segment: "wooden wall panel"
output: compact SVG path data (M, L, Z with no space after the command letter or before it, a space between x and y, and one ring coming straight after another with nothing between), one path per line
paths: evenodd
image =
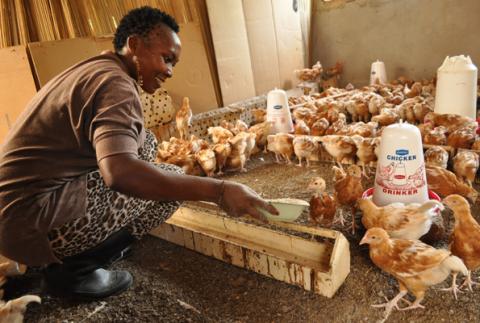
M36 88L30 67L25 46L17 46L3 49L0 49L0 143L2 143L10 127L36 92Z

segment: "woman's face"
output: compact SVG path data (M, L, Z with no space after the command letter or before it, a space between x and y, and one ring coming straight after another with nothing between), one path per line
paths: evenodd
M140 68L139 74L141 75L143 82L142 89L148 93L154 93L166 79L172 77L173 73L173 68L179 59L181 50L181 42L176 32L164 25L160 25L152 30L146 37L140 40L135 54L138 60Z

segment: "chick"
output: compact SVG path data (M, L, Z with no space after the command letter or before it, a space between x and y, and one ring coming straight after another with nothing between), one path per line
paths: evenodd
M338 119L332 122L328 129L326 130L325 135L343 135L347 133L347 125L346 116L342 113L341 112Z
M294 127L294 134L299 135L309 135L310 133L310 129L307 125L306 122L300 119L301 120L297 120Z
M235 123L228 122L227 120L223 120L220 122L220 126L230 131L234 135L236 135L241 132L246 132L248 129L248 125L243 121L239 119L237 119Z
M313 137L307 136L296 136L293 140L292 145L293 143L294 152L297 157L299 161L298 166L302 167L302 159L306 160L307 167L310 166L310 158L314 156L318 156L319 150L319 146L318 142L313 139Z
M370 137L376 137L376 133L378 126L379 125L375 122L370 122L366 123L362 122L356 122L358 123L353 123L349 125L348 131L348 135L352 136L353 135L360 135L360 136L365 138Z
M27 305L32 302L41 303L40 297L35 295L27 295L11 300L5 303L5 302L0 300L0 322L5 323L19 323L23 322L24 314L26 310Z
M479 167L479 157L477 153L470 151L459 151L453 159L453 168L454 172L457 176L459 178L467 182L468 185L472 187L472 183L475 179L476 174Z
M472 187L458 180L455 174L443 168L439 167L427 167L426 170L427 181L429 189L435 192L441 197L445 197L452 194L458 194L466 197L473 203L477 200L478 196L478 192Z
M362 196L364 189L361 181L362 175L360 167L354 164L348 167L346 172L333 166L334 172L336 173L334 187L336 194L337 201L340 205L347 206L351 208L352 220L352 233L355 233L355 221L356 203ZM340 222L343 222L343 216L341 208L340 211Z
M222 143L215 144L212 148L213 152L214 150L216 160L217 168L218 172L216 173L219 175L223 175L223 168L225 167L227 160L230 155L232 150L231 145L230 143L226 142Z
M461 128L465 128L476 129L477 125L476 121L471 118L458 115L454 114L439 114L434 112L430 112L425 115L423 123L431 123L434 127L439 126L443 126L447 128L447 132L450 134L456 130Z
M310 130L311 130L310 134L313 136L323 136L330 125L327 119L325 118L321 118L313 123Z
M258 150L262 150L266 151L267 139L267 137L270 133L272 126L273 123L270 121L266 121L252 126L248 129L248 132L253 133L256 135L255 141L256 143L256 147Z
M371 118L371 121L378 123L379 126L387 126L391 124L395 123L399 121L400 117L397 112L393 109L387 108L382 108L380 114L376 115Z
M178 130L180 135L180 139L186 139L188 136L188 129L191 124L192 116L193 116L192 111L190 108L189 102L189 98L188 97L184 97L183 99L183 103L179 110L177 111L176 116L176 126Z
M463 127L458 129L457 129L449 134L447 140L447 145L456 148L470 149L474 142L476 137L476 128L472 129L473 128Z
M365 168L367 165L371 165L377 161L377 156L375 152L375 148L379 145L380 138L364 138L358 135L354 135L351 137L355 144L357 149L356 154L358 158L358 162L362 169L362 174L368 178Z
M209 127L207 131L208 133L211 137L213 143L216 144L221 142L225 142L234 137L233 133L231 131L220 126L216 126L218 127Z
M471 149L474 150L479 151L480 149L480 138L477 138L472 145Z
M256 146L256 134L242 131L242 132L239 133L241 134L245 137L246 143L245 153L247 162L250 158L254 151Z
M336 212L337 205L335 195L332 196L325 192L326 186L325 180L320 177L316 177L309 183L308 189L314 192L310 200L310 220L315 223L327 227L331 227L333 223ZM344 225L343 221L341 224Z
M424 297L426 290L431 286L441 283L452 273L461 273L467 276L468 270L461 259L446 250L434 248L417 240L399 239L391 239L386 231L380 228L370 228L366 233L359 244L369 244L369 255L374 264L384 271L394 276L398 282L400 291L393 299L386 303L371 306L378 307L384 307L386 318L390 314L393 308L398 308L398 301L404 297L409 291L413 293L415 297L415 301L410 305L401 310L409 310L417 308L425 308L420 304Z
M190 137L191 148L191 152L194 153L196 153L202 149L204 149L209 148L209 144L206 140L198 138L194 135L192 134Z
M253 119L252 124L256 124L261 123L266 121L266 109L262 108L255 108L257 109L252 109L251 113Z
M432 112L432 107L431 107L426 103L417 103L413 106L413 110L415 118L418 123L420 123L424 122L425 117L428 113Z
M375 93L372 93L368 105L369 113L372 115L377 115L379 114L381 109L385 106L386 102L386 101L382 96Z
M477 285L480 283L472 281L471 277L471 273L479 268L480 268L480 226L471 214L470 206L467 200L459 195L448 195L442 202L452 210L455 219L455 223L453 231L450 237L449 248L452 252L455 255L462 259L468 269L467 277L462 286L466 285L472 291L472 285Z
M356 146L354 141L349 136L331 135L327 135L329 136L324 136L319 139L326 151L333 157L340 168L343 169L343 167L341 163L343 159L348 158L351 160L353 160L356 153Z
M402 203L395 203L382 207L376 206L371 199L360 199L357 204L363 213L362 218L362 223L367 230L374 227L379 227L387 231L390 237L397 238L417 240L428 232L432 225L433 218L439 216L444 207L439 201L434 200L430 200L422 204L416 203L405 205Z
M247 142L247 137L241 133L232 138L228 139L228 143L232 146L231 152L227 159L227 167L233 170L240 170L242 173L247 171L245 167L246 159L246 151L248 143Z
M290 134L283 133L279 133L274 135L269 135L267 138L267 150L273 152L275 155L277 163L281 163L281 159L283 158L287 164L291 164L291 158L294 152L293 146L293 142L294 136Z
M208 148L198 151L195 155L195 157L197 161L205 173L208 177L212 177L213 176L216 169L216 159L215 154L213 150L209 148Z
M424 156L425 160L425 164L427 167L430 166L436 166L441 167L446 169L448 164L449 155L447 151L443 148L438 146L434 146L427 149Z
M438 126L433 129L426 129L424 130L423 141L424 144L433 145L446 145L447 141L446 133L448 129L442 126Z
M322 72L323 72L323 68L319 61L312 66L312 68L307 68L296 70L295 71L296 74L299 80L306 81L313 81L319 78Z
M169 158L164 162L170 164L172 164L181 167L185 173L185 174L192 175L196 175L198 176L203 174L203 170L197 162L194 154L188 154L184 155L174 155Z

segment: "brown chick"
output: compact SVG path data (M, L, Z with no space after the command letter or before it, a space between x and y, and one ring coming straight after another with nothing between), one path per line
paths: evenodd
M323 71L322 65L318 62L311 67L313 68L307 68L296 70L295 72L299 80L306 81L313 81L319 77Z
M273 152L275 155L277 163L281 163L282 157L287 164L291 164L291 158L294 152L293 146L293 142L294 136L291 134L281 133L273 135L269 135L267 138L267 150Z
M355 234L355 218L356 206L357 202L362 196L364 190L361 179L362 175L360 167L354 164L348 167L344 177L337 180L335 180L334 187L336 194L336 199L340 205L350 207L352 216L352 233ZM341 208L340 211L340 221L343 222L343 216ZM339 172L335 170L336 166L333 166L335 172Z
M5 303L4 301L0 301L0 323L23 323L24 314L26 310L27 305L32 302L41 303L41 297L34 295L26 295L15 299L11 300Z
M371 118L371 121L376 122L381 126L387 126L394 123L398 122L400 118L398 114L393 109L387 108L382 108L380 114L376 115Z
M231 152L227 159L227 167L232 170L240 170L242 173L247 171L245 167L246 161L247 160L246 151L248 143L247 142L247 137L243 133L239 133L239 134L232 138L228 140L232 148Z
M447 140L447 145L456 148L470 149L474 142L476 137L476 129L477 128L473 129L465 127L463 128L457 129L449 134Z
M250 160L251 156L255 151L256 145L256 134L242 131L242 132L239 133L241 134L245 137L246 143L245 153L247 161Z
M477 153L470 151L459 151L453 159L453 168L454 172L457 176L459 178L467 182L468 186L472 186L472 184L475 179L476 174L479 167L479 157Z
M192 134L190 137L191 148L191 152L193 153L197 153L199 150L209 148L209 144L206 140L198 138L194 135Z
M227 159L230 155L232 150L230 143L226 142L222 143L219 143L214 145L212 148L215 154L218 172L216 173L219 175L223 175L223 169L226 165Z
M248 129L248 125L243 121L239 119L237 119L234 124L229 122L225 120L223 120L220 122L220 126L230 131L234 135L236 135L241 132L246 132Z
M338 119L336 121L332 122L328 129L325 131L325 135L343 135L347 134L347 123L345 115L342 113Z
M192 111L190 108L189 102L189 98L188 97L184 97L183 99L183 103L179 110L177 111L176 116L176 126L178 130L180 135L180 139L186 139L188 136L188 129L191 124L192 116L193 116Z
M248 132L253 133L257 136L256 137L255 140L257 149L266 151L267 139L267 137L270 133L272 126L272 122L268 121L263 122L252 126L248 129Z
M427 181L429 189L437 193L442 198L452 194L458 194L466 197L473 203L477 200L478 196L478 192L472 187L460 181L453 172L451 172L446 169L439 167L427 167L426 170Z
M451 133L458 129L466 127L476 130L477 126L476 121L471 118L458 115L454 114L438 114L434 112L430 112L425 115L423 123L431 122L434 127L439 126L443 126L447 128L447 132Z
M319 150L319 146L318 142L313 139L313 137L307 136L297 136L293 139L292 143L295 155L297 156L299 162L298 166L302 167L302 159L306 160L307 167L311 166L310 165L310 158L318 156Z
M328 128L330 124L326 118L321 118L313 123L310 130L311 130L310 134L313 136L323 136Z
M217 166L216 163L216 158L215 154L213 150L209 148L208 148L198 151L195 155L195 157L197 161L205 173L208 177L212 177L213 176Z
M252 124L254 125L255 124L261 123L265 121L266 121L266 109L262 108L255 108L257 109L252 109L251 113L253 118Z
M363 213L362 218L362 223L366 229L377 227L385 229L391 238L396 238L416 240L428 233L433 223L434 217L439 216L444 207L441 202L434 200L430 200L422 204L414 203L406 205L402 203L394 203L381 207L375 205L371 199L360 199L357 204Z
M362 169L362 174L368 178L365 168L367 165L371 165L377 161L377 156L375 153L375 149L379 144L380 138L364 138L358 135L355 135L351 137L355 144L357 149L356 154L358 158L358 163Z
M413 110L415 118L418 123L420 123L424 122L425 116L430 112L432 112L432 108L429 105L425 103L417 103L413 106Z
M441 167L446 169L448 164L449 156L448 152L443 148L438 146L434 146L429 148L425 151L424 157L425 159L425 165L428 167L432 166L436 166Z
M480 138L477 138L472 145L471 149L474 150L479 151L480 149Z
M208 131L208 133L211 137L213 143L216 144L221 142L225 142L234 137L233 133L231 131L220 126L216 126L218 127L209 127L207 131Z
M436 249L424 243L417 240L397 239L390 238L387 232L380 228L370 228L366 233L359 244L369 244L369 255L374 264L384 271L394 276L398 282L400 291L393 299L388 302L383 304L373 305L375 307L384 307L386 318L390 314L393 308L398 308L398 301L404 297L409 291L415 295L415 302L401 310L409 310L417 308L425 308L420 303L424 298L426 290L431 286L441 283L452 273L456 273L460 272L465 275L469 272L461 259L453 255L449 251L442 249Z
M422 92L423 85L419 82L415 82L409 90L408 87L405 87L405 96L409 98L413 98L421 94Z
M461 196L456 194L447 196L443 201L444 204L452 210L455 219L455 223L453 231L450 237L449 248L453 254L462 259L468 270L467 277L462 286L466 285L472 291L472 285L477 285L480 283L472 281L471 273L479 268L480 268L480 226L471 213L470 206L467 200Z
M362 101L357 101L355 104L356 115L358 116L358 121L361 121L368 122L370 117L369 114L369 108L368 104Z
M169 158L164 162L170 164L172 164L181 167L185 173L185 174L198 176L203 175L203 171L200 166L197 162L194 154L188 154L186 155L174 155Z
M327 135L329 136L324 136L319 139L325 149L335 160L339 167L343 169L342 162L345 158L349 158L352 162L356 153L356 146L354 141L349 136L333 135Z
M353 135L359 135L365 138L374 137L376 137L376 131L379 125L375 122L370 122L366 123L362 122L359 122L355 123L349 124L348 135L352 136Z
M442 126L438 126L433 129L425 129L424 131L423 142L424 144L433 145L446 145L447 141L447 135L446 137L447 128L446 128Z
M315 223L327 227L331 227L333 224L337 206L336 200L334 195L332 196L325 192L326 186L325 180L320 177L316 177L309 183L308 189L314 192L310 200L310 220ZM345 223L341 223L342 225Z
M296 122L294 126L294 134L297 135L309 135L310 133L310 129L304 121L300 119L301 120L296 120Z

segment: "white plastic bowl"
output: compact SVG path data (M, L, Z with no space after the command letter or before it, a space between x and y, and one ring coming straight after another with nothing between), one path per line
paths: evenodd
M274 215L265 210L261 209L258 210L269 220L274 221L292 222L296 220L309 205L309 203L303 200L287 198L277 199L266 200L269 202L279 211L279 215Z

